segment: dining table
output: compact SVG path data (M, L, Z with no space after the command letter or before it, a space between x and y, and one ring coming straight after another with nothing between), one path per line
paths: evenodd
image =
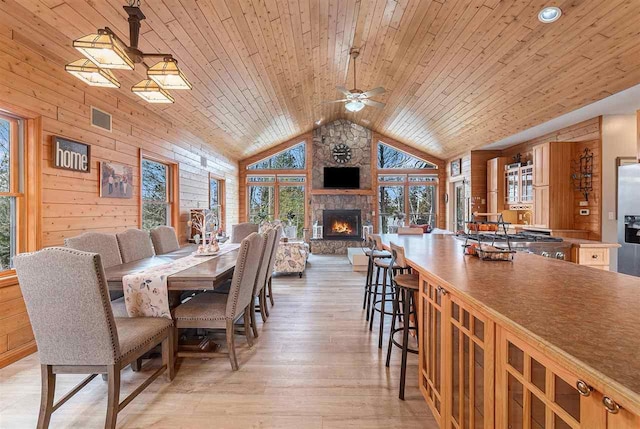
M168 292L180 292L190 290L213 290L232 277L238 255L239 249L235 249L211 258L203 257L203 262L168 276L167 281ZM169 253L158 255L105 268L106 279L110 291L123 291L123 285L122 280L125 275L133 274L153 267L169 263L175 260L191 255L196 249L197 245L187 245L177 250Z

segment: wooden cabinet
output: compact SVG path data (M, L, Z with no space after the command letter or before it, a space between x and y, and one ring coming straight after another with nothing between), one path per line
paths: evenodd
M534 225L552 229L573 229L574 208L573 203L573 189L571 179L571 144L562 142L549 142L533 147L533 183Z
M487 161L487 213L497 213L502 211L505 203L504 188L504 168L506 161L506 157L497 157ZM491 220L498 220L496 219L488 219Z
M433 281L421 276L420 301L420 354L419 358L420 374L420 389L441 428L453 429L462 428L494 428L494 339L495 327L492 321Z
M610 267L610 249L606 247L597 247L579 246L573 245L571 258L572 262L582 265L590 266L591 267L608 271Z
M507 170L505 174L505 181L506 203L510 205L513 204L520 204L520 169L516 167Z
M501 327L497 327L496 331L495 428L530 429L555 428L560 429L627 429L640 427L640 417L628 411L614 398L605 395L593 388L588 380L580 377L571 370L564 367L553 361L546 353L537 350L529 343Z
M520 168L520 202L525 204L533 202L534 198L533 192L534 182L534 166L529 165Z

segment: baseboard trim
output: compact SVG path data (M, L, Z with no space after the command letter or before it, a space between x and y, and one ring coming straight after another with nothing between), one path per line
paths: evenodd
M4 353L0 354L0 368L3 368L37 351L37 347L35 341L31 341L11 350Z

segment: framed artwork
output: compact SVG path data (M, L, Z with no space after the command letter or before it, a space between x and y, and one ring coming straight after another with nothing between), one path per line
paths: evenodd
M100 197L105 198L123 198L127 199L132 198L133 192L133 170L131 166L104 161L100 162Z
M618 167L626 165L635 164L639 161L635 157L616 157L615 180L615 219L618 220Z
M462 159L460 158L455 160L451 161L450 165L451 175L452 177L459 176L461 173Z
M91 149L90 145L60 137L52 136L52 146L53 152L52 156L53 162L53 166L56 168L87 173L90 173Z

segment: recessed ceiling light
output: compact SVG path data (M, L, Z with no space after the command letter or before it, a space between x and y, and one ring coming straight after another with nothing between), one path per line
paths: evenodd
M551 23L557 21L561 17L562 13L561 9L557 7L545 7L539 12L538 17L539 21L543 23Z

